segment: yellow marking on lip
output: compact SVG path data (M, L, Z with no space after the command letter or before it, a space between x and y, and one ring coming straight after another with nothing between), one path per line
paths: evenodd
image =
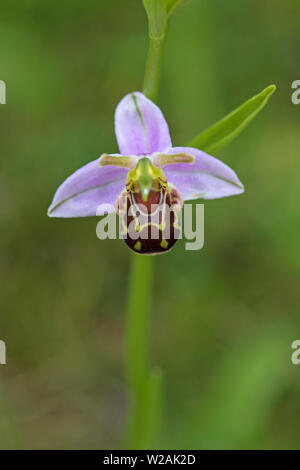
M134 249L138 251L140 251L142 246L141 241L137 241L134 246Z
M161 243L160 244L161 248L166 249L167 249L167 248L169 244L167 240L166 239L162 239Z

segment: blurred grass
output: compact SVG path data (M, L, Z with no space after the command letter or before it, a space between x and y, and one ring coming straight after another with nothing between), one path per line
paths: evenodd
M205 203L205 247L199 252L185 252L183 240L171 253L156 259L156 282L154 294L152 348L153 362L163 368L165 379L165 414L162 432L156 445L162 448L299 448L299 371L290 362L290 343L299 336L299 277L300 273L299 238L299 108L290 102L291 82L299 77L298 22L300 7L296 0L272 5L255 0L224 2L220 0L192 0L175 14L170 26L162 77L160 103L169 122L174 144L182 144L273 81L279 88L268 106L249 128L218 156L234 167L247 189L244 196ZM1 268L1 301L0 338L7 342L7 366L0 366L0 448L116 448L120 445L126 410L126 389L124 381L124 314L129 258L127 247L119 241L100 242L95 236L96 220L47 220L46 209L58 184L75 169L103 153L117 150L113 130L113 110L124 93L141 87L147 45L145 16L139 1L110 0L78 2L30 0L15 7L11 2L2 1L0 24L0 78L7 83L7 104L0 107L1 158L0 162Z

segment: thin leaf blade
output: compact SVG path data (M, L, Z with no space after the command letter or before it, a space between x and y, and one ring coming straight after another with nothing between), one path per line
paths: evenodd
M219 151L225 147L241 133L254 118L265 106L276 89L276 85L271 85L267 87L260 93L254 96L216 123L205 130L190 141L188 145L213 154Z
M170 15L180 6L187 2L189 0L165 0L165 2L168 14Z

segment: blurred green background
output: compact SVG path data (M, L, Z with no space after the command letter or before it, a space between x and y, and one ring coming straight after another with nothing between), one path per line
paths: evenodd
M238 139L217 156L234 168L247 188L244 196L205 202L205 245L203 251L186 251L181 240L171 253L156 258L152 313L152 362L164 370L164 415L161 429L153 448L300 448L300 366L291 365L291 342L300 337L299 296L300 260L299 182L300 178L299 139L300 106L291 104L291 82L300 78L299 20L300 4L295 0L268 3L260 0L192 0L172 17L164 61L159 102L169 123L174 144L180 145L272 82L279 88L265 109ZM126 414L126 388L124 365L126 287L131 254L122 241L99 241L95 234L97 218L63 220L46 218L46 210L58 185L76 169L104 152L117 151L113 128L113 110L124 93L141 89L147 46L146 19L141 0L59 0L11 2L5 0L0 6L0 79L7 83L7 105L0 105L1 289L0 338L7 344L7 365L0 366L0 448L120 448Z

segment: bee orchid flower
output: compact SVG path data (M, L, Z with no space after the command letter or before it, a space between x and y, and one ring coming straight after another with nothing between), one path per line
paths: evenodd
M170 207L175 206L174 213L181 209L183 201L198 199L215 199L239 194L244 191L243 185L233 170L221 161L195 148L185 147L173 147L167 123L159 107L138 91L127 95L120 101L115 112L115 132L120 154L105 154L77 170L62 183L57 190L48 211L49 217L83 217L101 215L116 210L119 214L136 204L145 207L147 214L151 213L151 205L159 205L163 203ZM169 250L175 243L173 229L169 239L159 238L155 241L139 239L126 243L138 253L152 254ZM174 216L171 225L176 225Z

